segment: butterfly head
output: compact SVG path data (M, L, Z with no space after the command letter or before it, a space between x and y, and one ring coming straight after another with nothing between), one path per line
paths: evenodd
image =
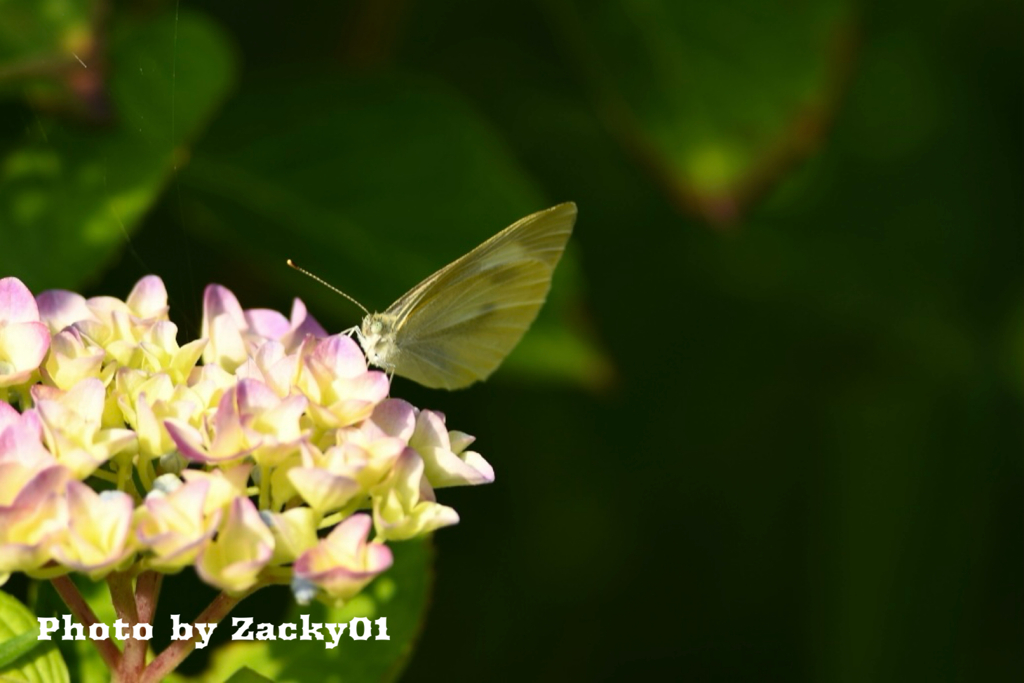
M398 351L395 341L395 322L393 317L385 313L374 313L364 317L361 327L357 331L357 337L369 363L374 366L390 370L394 368L394 361Z

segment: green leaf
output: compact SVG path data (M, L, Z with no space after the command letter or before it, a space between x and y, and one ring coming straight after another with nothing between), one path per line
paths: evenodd
M219 103L233 79L234 61L225 36L211 23L197 14L183 12L178 20L171 14L144 23L121 21L111 29L109 90L118 123L106 130L78 128L54 118L38 116L28 121L23 136L0 159L0 226L4 247L0 254L0 273L19 276L30 288L57 287L77 288L100 272L127 240L128 236L158 196L185 152L181 147L196 136Z
M261 683L268 682L273 683L273 679L268 678L256 672L250 668L246 667L235 672L225 683Z
M37 636L37 632L28 631L0 643L0 671L19 658L32 650L40 644Z
M832 111L849 65L854 18L850 0L784 3L750 0L734 3L690 3L665 0L601 0L597 2L547 0L563 41L581 66L622 143L667 186L677 202L715 221L729 221L780 176L793 160L814 148Z
M325 683L396 680L411 653L425 617L432 580L432 549L429 541L421 540L392 544L395 564L343 608L328 608L319 604L303 608L295 606L283 620L301 624L300 615L307 612L314 623L342 623L361 616L372 620L386 616L389 640L355 641L343 633L338 648L328 650L323 641L309 640L252 642L234 641L213 654L211 668L197 680L212 683L219 683L241 667L247 667L279 683L303 683L314 680Z
M305 280L284 266L286 256L342 288L372 310L382 310L412 286L519 218L571 197L543 198L485 122L455 94L434 83L394 76L311 78L298 82L266 76L229 105L211 128L182 177L186 226L203 239L213 239L253 263L253 268L282 288L301 293L315 315L333 330L353 325L362 317L357 309L326 289ZM603 374L606 364L590 338L565 324L569 312L580 300L581 277L577 269L565 262L556 273L556 287L533 332L527 335L510 363L548 377L551 346L563 357L583 348L577 363L558 368L558 377L584 383Z
M52 641L42 644L37 639L39 630L37 618L23 605L17 600L4 592L0 592L0 681L24 681L28 683L62 683L70 680L67 668L59 652Z

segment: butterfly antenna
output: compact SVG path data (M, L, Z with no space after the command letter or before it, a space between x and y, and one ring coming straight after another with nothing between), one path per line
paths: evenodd
M291 259L287 259L287 265L321 284L350 301L364 311L367 315L371 315L369 311L360 303L352 297L319 277L295 264Z

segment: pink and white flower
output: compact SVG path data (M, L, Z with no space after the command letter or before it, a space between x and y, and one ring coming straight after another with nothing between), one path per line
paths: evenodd
M453 486L486 484L494 481L494 471L490 464L478 453L464 450L476 439L462 432L450 432L446 429L443 415L435 411L421 410L417 418L415 430L409 441L410 448L416 450L424 461L425 474L432 487L439 488Z
M330 600L336 603L343 603L358 593L371 580L391 566L393 558L390 548L380 543L370 543L367 539L372 523L368 515L356 514L337 525L331 533L314 547L302 554L294 563L293 570L296 579L300 582L307 582L320 588Z
M244 379L222 395L214 420L207 420L200 429L179 420L170 419L165 421L165 427L183 455L193 461L212 464L233 462L250 455L260 463L270 466L276 465L291 452L297 449L303 435L299 420L308 404L304 396L296 395L281 399L266 385L256 380Z
M84 479L117 453L135 444L137 437L133 430L118 428L104 428L103 424L106 390L100 379L86 378L67 391L40 385L32 387L32 396L42 423L45 441L49 452L78 479Z
M133 507L132 497L123 492L110 490L97 493L88 486L78 481L70 481L67 486L68 523L66 529L52 548L53 558L65 566L87 574L93 581L103 577L127 559L134 551L134 538L130 535Z
M450 507L438 504L432 489L424 475L424 461L413 449L407 448L402 454L388 479L373 491L373 520L378 537L389 540L406 540L458 522L459 517L456 511Z
M17 277L0 278L0 387L7 387L27 382L43 361L50 344L50 333L46 325L41 322L36 302L28 288Z
M74 570L98 579L112 572L151 569L169 574L193 564L202 580L231 594L242 594L264 583L291 581L300 599L320 591L328 602L344 603L393 563L386 541L413 538L459 521L456 511L435 501L434 488L493 482L493 468L470 447L473 437L447 429L443 415L389 397L390 383L384 373L370 369L358 344L345 334L329 336L296 298L289 317L268 309L243 309L234 294L218 284L206 287L201 338L179 345L176 326L168 320L167 291L159 277L141 278L125 301L52 289L35 297L15 278L0 279L0 397L33 407L22 412L0 399L0 583L14 570L42 577Z
M148 494L142 506L136 509L134 515L134 527L139 543L153 553L146 560L150 567L167 572L174 572L192 563L216 532L223 514L219 508L208 513L206 503L210 487L208 481L199 481L164 485L171 490L165 493L160 488L156 488ZM176 482L172 475L163 475L162 480Z
M274 547L274 536L261 518L256 506L247 498L239 497L234 499L228 509L227 515L218 535L202 550L196 563L196 570L204 581L231 594L239 594L250 588L257 582L260 572L272 559Z

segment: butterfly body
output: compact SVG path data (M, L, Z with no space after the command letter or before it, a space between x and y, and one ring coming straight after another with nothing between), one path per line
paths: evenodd
M394 372L396 356L401 352L395 343L395 322L394 317L379 313L374 313L364 317L361 327L355 329L355 334L370 364Z
M565 203L523 218L420 283L383 312L368 314L354 332L370 364L432 388L458 389L487 378L511 352L536 317L551 286L551 278L573 228L576 215L576 204Z

